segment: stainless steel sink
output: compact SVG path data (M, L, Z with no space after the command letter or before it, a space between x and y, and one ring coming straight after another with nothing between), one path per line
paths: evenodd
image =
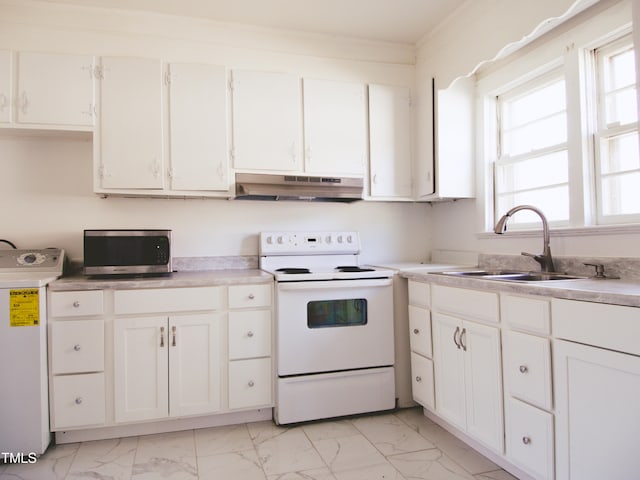
M582 279L587 277L574 276L561 273L531 272L505 271L500 270L496 271L488 270L470 270L466 271L454 271L432 272L439 275L456 276L478 278L490 280L517 282L540 282L564 280L569 280Z

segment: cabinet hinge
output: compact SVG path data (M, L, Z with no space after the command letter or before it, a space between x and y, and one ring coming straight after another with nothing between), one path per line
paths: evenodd
M168 70L166 73L165 71L164 79L165 85L169 86L170 84L171 86L171 74Z
M235 148L232 147L230 150L230 156L231 160L234 160L235 158Z
M93 77L99 80L105 79L104 78L104 70L102 66L97 65L93 67Z
M228 87L230 91L233 91L234 87L234 82L233 78L230 78L228 82Z

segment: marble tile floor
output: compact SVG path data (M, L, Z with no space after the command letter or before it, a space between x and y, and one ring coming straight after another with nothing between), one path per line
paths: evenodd
M269 421L145 436L52 446L35 464L0 464L0 480L77 480L81 479L122 480L384 480L516 480L512 476L422 415L420 407L391 412L304 424L288 427L279 427Z

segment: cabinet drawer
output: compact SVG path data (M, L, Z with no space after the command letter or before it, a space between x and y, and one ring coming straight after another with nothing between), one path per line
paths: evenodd
M429 358L432 358L431 318L430 317L430 311L420 307L409 305L410 347L412 351Z
M505 353L504 368L508 384L507 386L509 393L513 396L547 410L552 410L552 388L550 343L548 339L522 333L509 331L505 335Z
M553 415L514 399L508 400L506 437L507 443L507 455L515 463L526 471L532 473L535 478L550 480L554 478L554 428Z
M424 283L411 280L408 280L408 291L409 303L413 305L426 308L430 308L430 296L431 298L430 286L428 283Z
M133 314L163 312L217 310L224 307L224 287L190 287L188 288L148 289L126 290L114 290L114 314Z
M105 424L105 396L104 373L94 373L92 374L57 376L53 377L53 390L52 397L53 407L52 430L60 430L65 428Z
M256 285L246 285L230 286L228 294L229 308L267 307L271 305L271 294L272 288L271 284L260 284Z
M433 362L429 359L412 352L411 356L412 392L414 400L423 406L433 410L435 409L434 378Z
M528 332L548 335L551 331L550 308L550 301L541 299L508 295L503 295L501 298L501 304L502 318L510 327Z
M59 321L51 323L50 329L52 374L62 374L86 372L95 372L104 370L104 324L102 320L79 320L75 321Z
M498 294L491 292L486 292L482 291L437 285L433 285L432 292L432 297L433 308L446 313L451 313L474 319L495 323L499 323L499 313Z
M94 291L85 291L53 292L50 293L50 314L54 317L72 317L81 316L100 315L104 313L103 304L103 290L96 290Z
M229 352L229 358L232 360L256 357L265 357L271 355L271 312L268 310L260 310L256 311L249 311L229 312L228 332Z
M271 358L258 359L242 360L229 362L229 409L237 409L272 405L272 379Z

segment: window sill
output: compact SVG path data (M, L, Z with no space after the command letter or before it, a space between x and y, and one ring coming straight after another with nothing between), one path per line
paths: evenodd
M549 232L551 237L567 237L584 236L609 235L640 234L640 224L629 224L627 225L604 225L584 227L557 227L559 228L550 227ZM537 237L541 235L541 228L534 230L514 230L508 231L502 236L518 238ZM486 239L492 239L497 236L492 230L485 232L480 232L476 233L476 238L481 240Z

